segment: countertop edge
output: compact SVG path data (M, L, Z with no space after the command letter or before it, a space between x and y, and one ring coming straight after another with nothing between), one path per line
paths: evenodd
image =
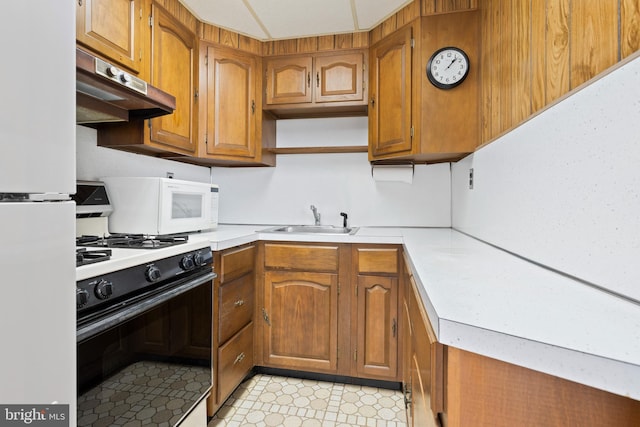
M499 332L459 322L441 317L428 294L425 285L428 281L426 277L422 277L414 265L418 254L411 254L415 249L407 246L405 233L415 230L423 230L427 227L388 227L384 228L370 227L361 227L357 234L349 236L333 236L329 235L313 236L298 234L275 235L271 233L260 233L266 226L248 226L244 230L220 240L210 240L212 250L221 250L261 240L340 243L403 244L409 260L424 307L440 342L444 344L572 381L640 401L640 366L622 361L580 351ZM209 238L205 232L198 238ZM461 234L449 229L453 233Z

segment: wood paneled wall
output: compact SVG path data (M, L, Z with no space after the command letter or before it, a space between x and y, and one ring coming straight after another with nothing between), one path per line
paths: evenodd
M478 7L481 11L481 60L479 65L481 72L481 143L487 142L519 124L538 111L640 48L640 0L518 0L483 0L478 2Z

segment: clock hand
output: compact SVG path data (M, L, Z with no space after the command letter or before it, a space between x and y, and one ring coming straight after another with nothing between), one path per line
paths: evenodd
M451 65L453 65L457 59L457 57L454 57L454 58L451 62L448 67L445 68L448 69L449 69Z

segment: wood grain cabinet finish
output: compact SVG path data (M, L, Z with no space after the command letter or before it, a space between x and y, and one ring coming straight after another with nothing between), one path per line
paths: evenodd
M400 373L398 369L400 337L399 300L400 291L399 280L401 247L393 245L352 245L352 264L355 297L352 309L352 332L354 351L355 372L358 377L398 381Z
M224 344L219 347L217 356L218 360L217 383L218 402L223 403L248 374L254 365L253 352L253 323L249 323Z
M438 14L419 18L382 39L371 47L369 75L370 86L369 120L369 160L375 162L405 160L437 162L458 160L475 149L479 142L480 127L479 122L479 16L477 11L464 11L454 13ZM437 88L429 82L425 71L431 55L437 50L446 46L455 46L465 51L471 62L469 74L463 83L453 89L445 90Z
M163 8L153 2L152 9L152 26L151 49L152 53L151 74L151 84L176 97L176 108L173 114L150 119L150 144L156 147L183 154L195 155L197 151L196 138L197 121L196 82L197 58L195 34L183 25Z
M200 140L205 143L199 146L199 159L201 163L228 165L276 164L273 155L263 154L263 148L273 145L275 138L275 123L269 114L263 114L261 92L262 85L261 76L261 67L262 61L260 57L234 49L201 42L200 49L200 66L202 70L200 77Z
M316 372L337 373L338 319L338 275L334 273L326 273L295 271L266 271L264 282L264 315L266 324L263 328L264 334L264 363L269 366Z
M434 332L424 310L415 282L410 269L408 260L404 259L405 268L403 278L404 295L402 304L403 314L403 369L402 378L407 414L408 426L433 427L440 426L440 414L444 412L445 387L444 383L445 367L445 348L442 344L438 343Z
M149 68L149 83L174 96L176 100L176 108L172 114L162 116L146 120L134 120L122 123L104 124L98 127L98 145L138 153L180 160L194 159L197 154L197 115L196 88L197 58L195 34L154 1L151 5L151 33L149 48L151 54Z
M398 279L393 277L358 275L357 280L356 304L357 322L357 341L355 355L357 377L385 379L393 381L397 380L398 350Z
M410 154L412 150L412 127L413 123L412 110L412 72L414 34L414 26L410 25L401 29L379 42L371 48L369 72L370 91L369 114L369 157L370 161L396 154Z
M214 252L214 269L218 276L214 280L213 305L213 360L214 383L212 392L207 401L208 415L213 415L246 376L254 366L254 337L255 289L255 266L257 253L255 243Z
M108 62L124 67L134 74L141 72L143 58L142 21L143 23L142 0L84 0L76 2L76 40L78 44L105 58Z
M265 108L282 117L305 115L329 116L337 112L351 111L361 115L366 113L367 97L365 66L369 54L366 50L320 53L310 55L297 55L265 58Z

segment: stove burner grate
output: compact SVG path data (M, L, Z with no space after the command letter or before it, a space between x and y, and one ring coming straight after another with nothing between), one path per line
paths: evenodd
M186 243L188 240L188 235L174 235L152 236L137 234L114 234L105 237L93 236L81 236L76 239L76 246L97 247L153 249L171 246Z
M110 259L112 252L110 249L94 250L89 251L85 248L76 249L76 267L108 260Z

